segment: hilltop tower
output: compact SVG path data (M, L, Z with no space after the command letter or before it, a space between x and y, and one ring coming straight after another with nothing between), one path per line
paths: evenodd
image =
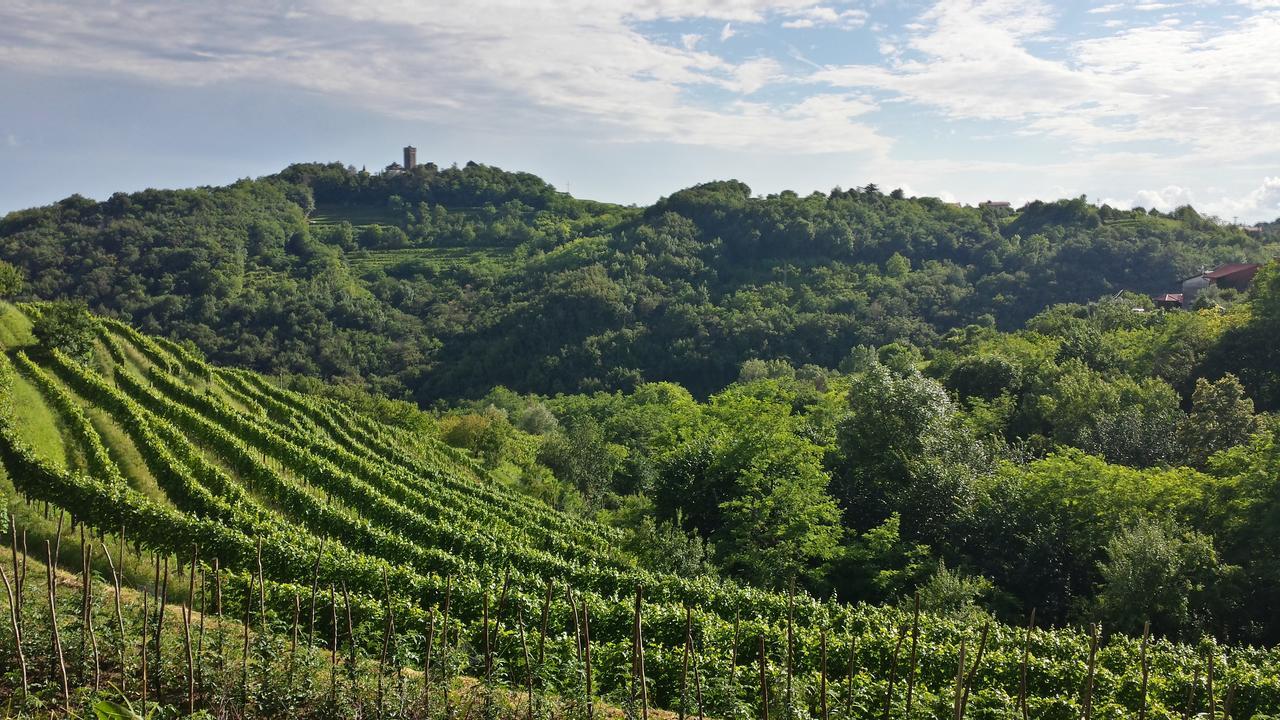
M416 166L416 148L412 146L406 146L403 150L403 166L406 171L411 170Z

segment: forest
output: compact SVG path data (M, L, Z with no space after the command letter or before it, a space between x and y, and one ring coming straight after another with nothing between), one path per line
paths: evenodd
M238 716L460 717L456 714L593 718L597 701L635 718L657 707L699 717L880 718L1270 717L1280 712L1280 453L1280 346L1280 222L1255 235L1184 208L1168 213L1097 206L1078 198L1014 208L967 208L874 187L758 197L738 181L703 183L641 208L577 200L531 175L478 165L371 174L337 164L308 164L225 187L118 194L101 203L78 197L0 218L0 434L11 563L5 568L12 633L0 636L0 686L33 708L99 703L108 679L144 691L164 708ZM1150 296L1222 262L1261 263L1247 290L1209 288L1186 310L1157 310ZM217 596L218 650L193 640ZM46 587L27 577L26 557L48 570Z

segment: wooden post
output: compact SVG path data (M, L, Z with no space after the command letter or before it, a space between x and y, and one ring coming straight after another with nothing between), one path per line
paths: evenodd
M195 708L196 681L194 655L191 634L191 617L194 606L196 569L199 563L199 549L198 544L193 546L192 562L190 567L187 598L183 605L184 635L187 665L188 693L188 707L189 715L194 714Z
M59 632L56 605L56 594L55 567L56 557L48 541L45 541L48 561L46 568L46 573L48 585L48 599L50 612L52 643L59 669L63 692L64 706L65 711L70 715L70 697L68 677ZM61 528L61 515L59 525Z
M140 643L141 694L143 712L145 716L148 696L148 667L147 648L149 632L148 592L144 586L143 593L143 602L142 625Z
M1032 608L1027 626L1020 666L1020 672L1018 706L1021 710L1023 720L1029 720L1029 714L1027 704L1027 677L1030 647L1030 643L1035 624L1035 617L1036 609Z
M126 637L121 604L121 583L120 572L116 567L108 547L103 541L102 545L111 575L114 592L114 608L119 632L118 647L119 660L121 669L120 676L120 691L123 696L127 691Z
M449 624L452 583L452 579L450 575L446 580L446 591L443 611L441 653L441 666L446 717L452 717L452 701L450 692L451 676L451 661L449 649Z
M485 678L486 686L491 685L492 681L492 659L490 639L489 596L487 587L483 593L482 604L482 622L484 657Z
M258 577L259 597L259 611L260 629L265 637L266 631L266 617L267 609L265 595L265 581L262 562L262 540L260 536L257 540L257 545L256 560Z
M507 565L504 570L504 578L499 597L498 603L494 617L495 624L500 624L501 620L501 616L506 604L510 582L510 565Z
M1187 700L1183 712L1183 720L1189 720L1192 716L1192 709L1195 699L1195 694L1199 681L1199 669L1197 666L1193 672L1193 676L1192 681L1188 688Z
M546 591L542 608L538 649L538 664L541 669L545 659L545 640L548 629L549 615L549 609L552 597L554 580L548 578Z
M20 598L16 598L13 588L7 575L0 566L0 576L3 580L9 602L11 625L15 641L16 654L21 672L21 680L24 699L28 691L28 678L26 660L23 648L21 631L19 621L18 608L20 604Z
M846 699L845 712L846 716L851 716L853 703L853 678L855 673L856 655L856 637L850 632L849 639L848 672L846 680Z
M734 629L730 656L729 679L729 691L733 696L734 700L738 700L738 689L736 681L736 674L737 656L740 637L740 611L735 611Z
M761 708L761 716L762 720L768 720L769 704L769 697L767 679L767 665L766 642L763 630L759 639L759 669Z
M691 650L693 654L694 682L695 682L695 697L698 715L699 720L704 720L704 709L700 669L700 662L697 647L694 643L691 630L690 642Z
M86 619L87 629L90 637L92 654L94 675L93 688L96 693L100 689L101 677L101 672L99 648L93 616L93 595L91 571L92 567L92 557L93 549L91 543L85 547L86 602Z
M287 681L289 689L292 690L295 671L300 619L300 594L295 590L294 595L294 608L293 619L291 629Z
M644 652L643 615L643 586L637 586L635 600L633 639L633 681L636 686L636 694L641 704L642 712L642 720L648 720L648 706L647 681Z
M377 698L377 714L379 718L383 718L384 708L384 691L385 669L392 626L389 589L384 600L384 636L382 642L378 665ZM382 574L384 583L386 585L386 572L384 567Z
M907 692L904 715L907 720L911 718L913 709L914 691L918 653L919 623L920 611L920 595L917 589L914 598L914 603L909 667L907 685Z
M582 603L582 620L584 651L586 666L586 684L587 698L588 720L594 720L594 702L590 632L588 603L585 596Z
M577 653L577 662L582 664L583 660L582 632L581 625L578 614L578 609L572 588L566 584L566 595L570 608Z
M827 657L827 631L824 626L820 632L820 720L829 720L827 681L828 666Z
M1216 708L1216 700L1214 694L1214 667L1216 651L1211 648L1208 661L1207 676L1207 690L1209 706L1209 714L1210 720L1216 720L1217 713Z
M348 660L349 679L351 684L351 692L353 697L357 695L356 691L357 673L356 663L357 659L357 649L353 629L352 605L348 588L344 579L341 584L346 614L346 621L350 652Z
M961 700L960 716L962 720L967 709L967 703L970 691L974 684L983 659L988 638L989 628L989 623L984 623L981 635L979 648L972 667L966 677L965 684Z
M793 677L794 673L794 612L795 580L793 576L790 582L788 598L786 667L786 702L787 710L786 715L789 720L794 717Z
M158 599L158 610L155 637L155 651L154 674L156 686L155 693L157 703L163 703L163 680L161 667L162 663L162 637L165 614L167 606L167 586L169 575L169 559L167 553L163 560L163 572Z
M681 692L679 707L679 720L685 720L687 713L686 709L688 690L688 675L691 647L692 643L691 622L691 610L686 606L686 634L682 657Z
M959 649L956 676L955 674L953 709L953 720L960 720L962 687L964 679L966 641L963 637Z
M11 553L12 554L14 593L19 600L23 597L23 580L22 569L19 564L18 555L18 536L14 516L9 513L9 521ZM16 631L20 636L22 624L22 612L21 601L15 611L15 623ZM25 528L23 534L23 546L24 550L23 565L25 567Z
M426 638L423 669L423 691L424 717L430 718L431 669L431 665L436 621L434 608L429 609L429 623Z
M521 608L517 604L517 622L521 644L523 652L525 669L525 678L528 706L528 720L533 720L534 708L533 690L531 657L525 631L523 616Z
M317 552L316 560L313 569L313 574L310 598L310 606L308 636L307 644L310 649L314 644L314 637L316 617L316 599L318 587L318 574L327 538L322 538L320 546Z
M331 611L331 633L330 656L330 704L336 711L337 693L337 662L338 640L338 623L335 588L331 582L329 588Z
M191 615L189 605L190 597L183 601L182 614L184 637L184 645L186 653L187 669L187 685L188 715L195 715L195 684L194 659L190 626Z
M1092 708L1092 697L1097 649L1098 649L1098 627L1096 623L1091 625L1090 649L1087 667L1086 683L1084 688L1083 709L1083 716L1084 720L1090 720Z
M884 720L889 720L890 715L893 702L893 692L897 677L898 663L902 646L905 640L906 632L905 625L899 631L894 650L891 659L889 678L886 690L886 695L883 716Z
M201 615L198 627L198 635L196 653L196 669L197 687L203 688L205 684L204 659L205 620L208 614L207 599L207 585L208 573L203 565L200 569L200 601Z
M241 689L241 698L242 708L247 705L248 681L248 670L250 639L250 630L252 601L255 582L255 577L251 575L247 579L248 584L244 596L244 612L242 628Z

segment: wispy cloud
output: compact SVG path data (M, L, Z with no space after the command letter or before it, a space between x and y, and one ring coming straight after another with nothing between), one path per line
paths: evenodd
M276 82L346 97L383 112L421 118L447 119L465 111L469 123L548 123L557 116L589 121L605 139L694 143L726 148L767 147L786 152L885 151L890 142L870 125L852 122L842 113L795 112L803 100L743 102L766 85L784 79L778 63L771 59L730 60L701 48L698 34L685 33L678 44L668 45L635 29L639 22L695 19L725 22L720 38L732 37L732 23L760 23L772 18L812 17L850 25L861 15L813 5L809 0L650 0L626 6L592 2L473 2L453 4L388 3L371 0L306 0L285 4L249 2L175 4L153 0L116 4L23 0L0 9L0 66L126 75L156 82L193 85L232 81ZM738 100L707 102L702 96L713 89L741 96Z

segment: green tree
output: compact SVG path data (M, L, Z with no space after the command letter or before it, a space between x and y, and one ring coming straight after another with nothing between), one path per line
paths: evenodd
M83 302L69 301L49 303L41 306L39 316L34 320L32 331L39 345L46 350L57 349L76 359L87 360L91 354L98 324Z
M1168 521L1161 522L1143 519L1113 536L1106 546L1106 558L1101 566L1102 581L1097 600L1099 616L1112 628L1129 632L1139 632L1148 619L1157 633L1179 637L1188 637L1207 628L1215 605L1220 605L1230 583L1230 578L1238 569L1220 563L1211 538L1204 534L1183 529Z
M1213 382L1198 377L1193 393L1191 410L1179 425L1178 435L1189 463L1197 467L1204 467L1209 457L1219 451L1247 443L1258 427L1252 400L1247 397L1243 387L1234 375L1228 374Z
M5 298L12 297L22 292L25 286L25 275L20 269L5 261L0 261L0 296Z

